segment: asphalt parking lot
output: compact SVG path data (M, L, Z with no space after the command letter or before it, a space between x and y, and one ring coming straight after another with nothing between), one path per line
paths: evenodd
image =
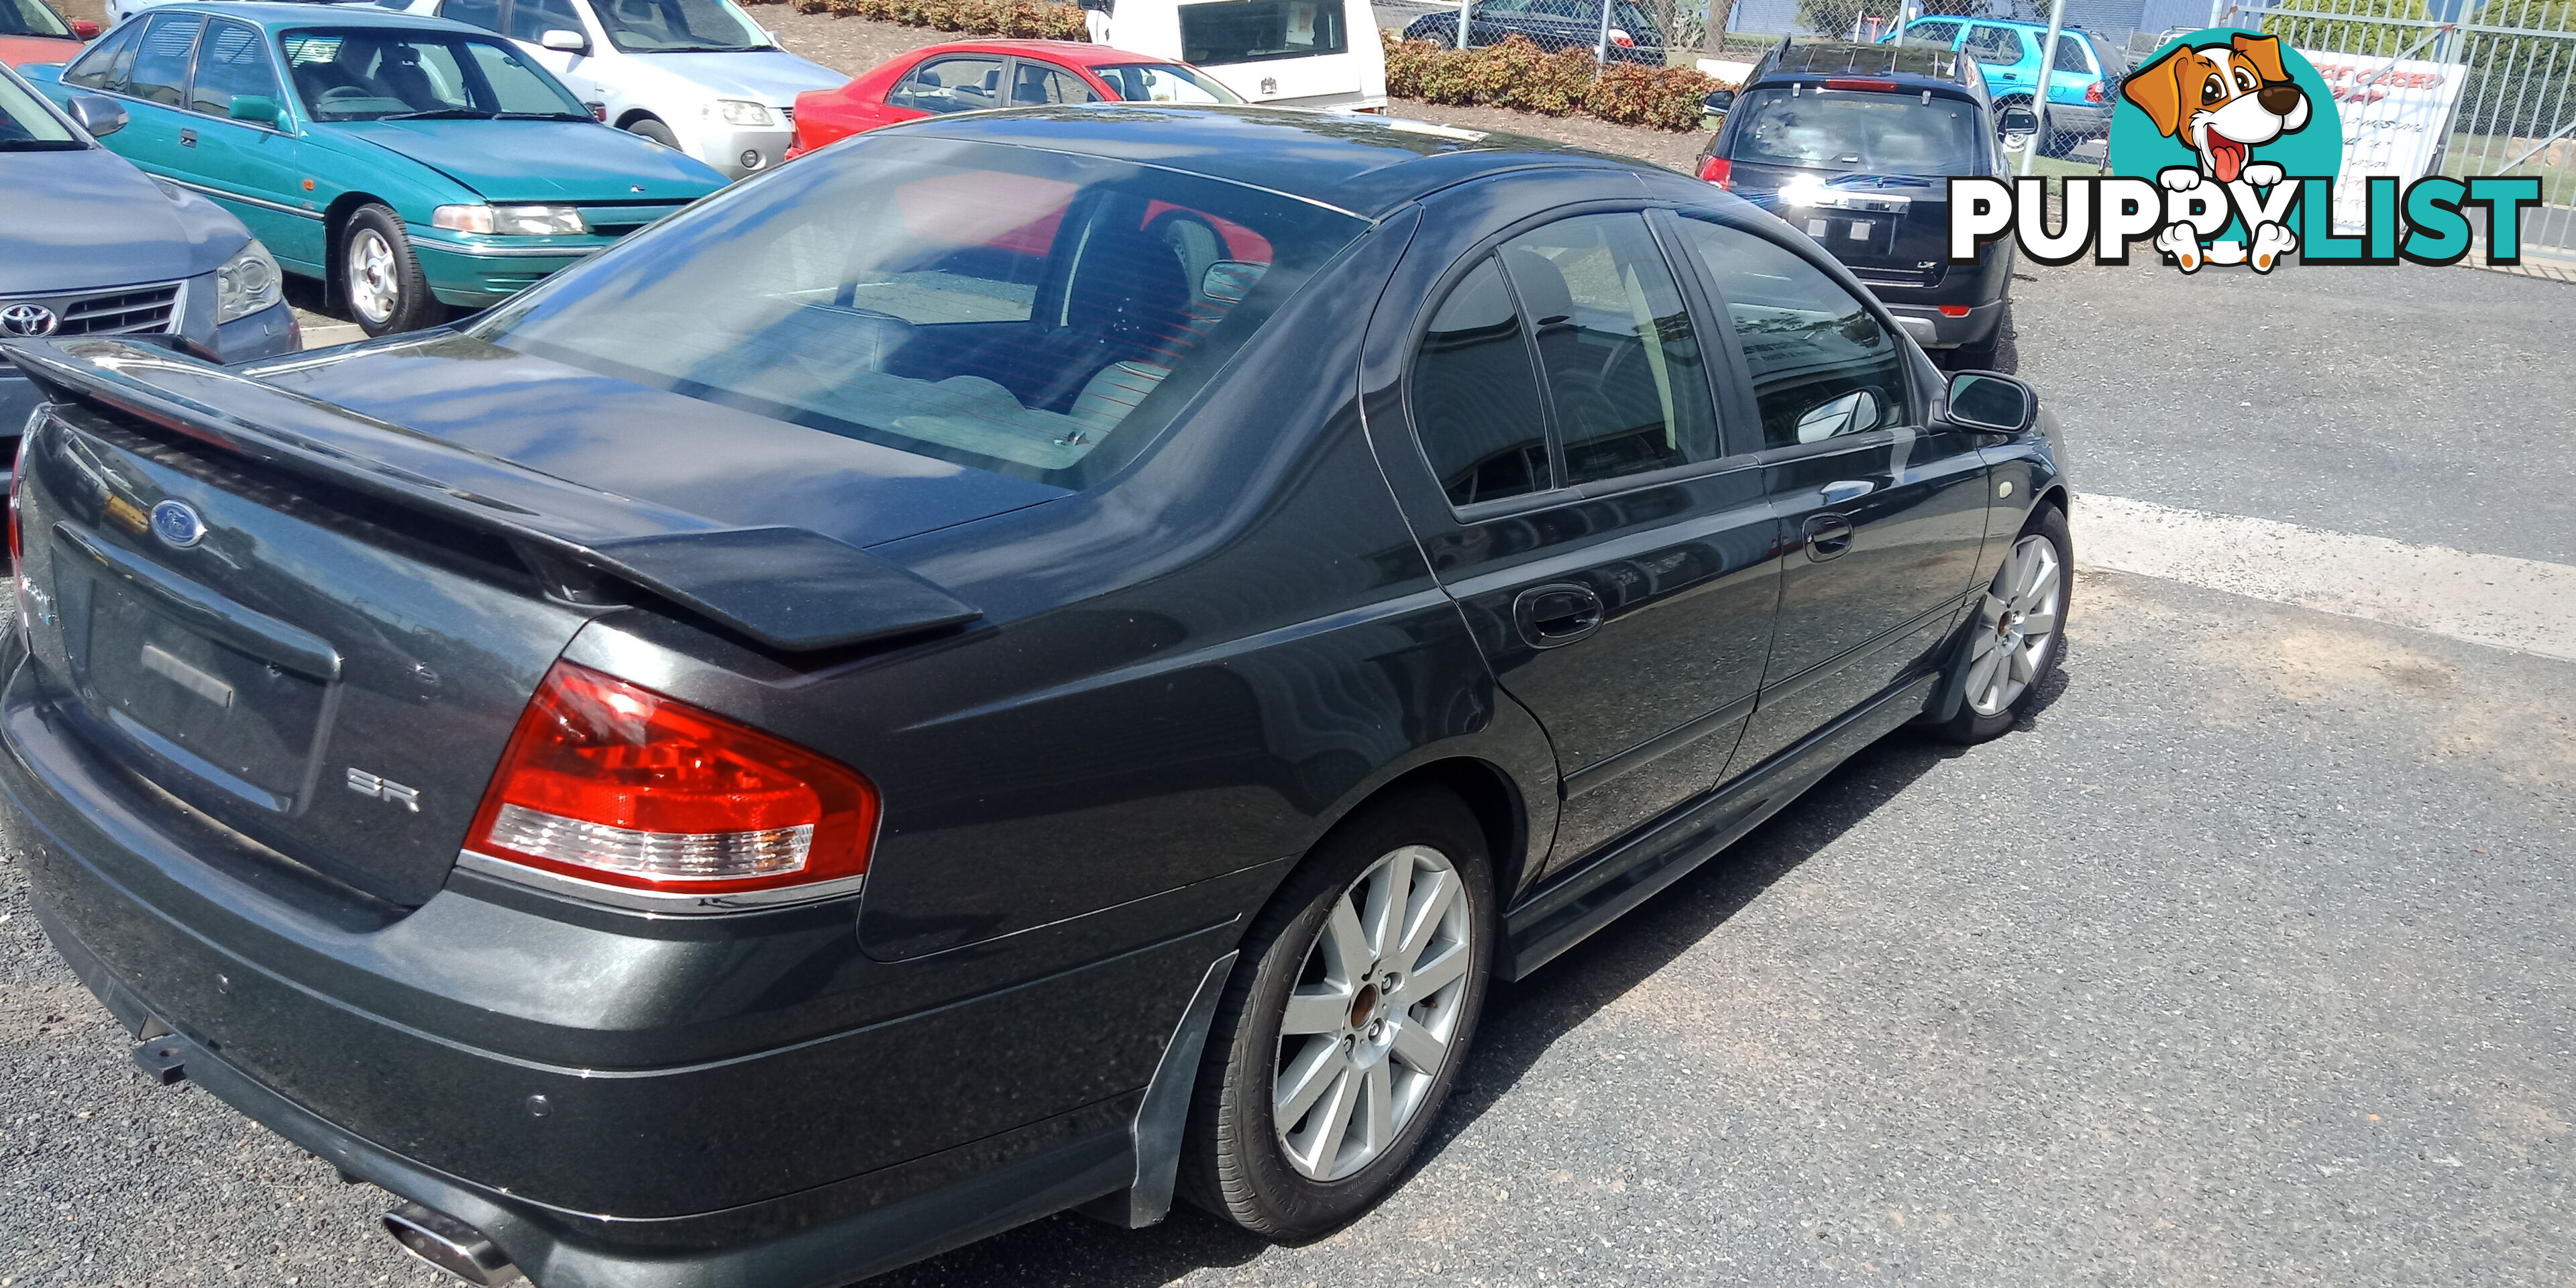
M877 1281L889 1285L1360 1285L1386 1283L2548 1284L2576 1278L2576 892L2576 662L2308 607L2243 567L2161 578L2116 570L2141 552L2091 544L2078 502L2079 578L2064 676L2025 730L1967 752L1895 736L1732 851L1526 984L1499 989L1472 1066L1417 1174L1378 1211L1318 1244L1276 1248L1187 1213L1143 1233L1055 1217ZM2465 269L2307 272L2189 282L2144 266L2036 270L2020 285L2015 357L2066 423L2078 484L2103 502L2280 519L2342 535L2314 550L2447 548L2546 600L2576 557L2576 383L2554 368L2576 346L2568 286ZM355 1185L191 1087L146 1086L121 1032L43 945L13 859L0 869L0 1212L0 1285L430 1284L372 1228L389 1196Z

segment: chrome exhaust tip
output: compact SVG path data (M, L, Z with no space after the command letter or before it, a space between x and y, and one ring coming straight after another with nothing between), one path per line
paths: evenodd
M384 1214L381 1221L386 1231L409 1255L465 1283L487 1288L527 1284L526 1278L488 1237L471 1225L419 1203L407 1203Z

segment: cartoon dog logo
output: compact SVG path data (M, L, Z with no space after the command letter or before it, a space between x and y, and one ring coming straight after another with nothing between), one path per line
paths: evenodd
M2184 193L2200 186L2205 177L2223 186L2241 181L2263 189L2280 183L2284 173L2278 165L2252 160L2253 149L2307 126L2313 112L2307 95L2285 71L2278 37L2238 33L2225 45L2177 46L2161 58L2137 70L2122 81L2121 96L2145 112L2163 134L2184 143L2198 157L2198 170L2174 166L2157 177L2164 188ZM2156 240L2158 249L2174 255L2186 272L2196 270L2202 260L2224 264L2251 262L2258 271L2268 272L2281 255L2297 249L2297 237L2277 217L2254 221L2249 231L2252 248L2230 240L2203 248L2187 224L2170 224Z

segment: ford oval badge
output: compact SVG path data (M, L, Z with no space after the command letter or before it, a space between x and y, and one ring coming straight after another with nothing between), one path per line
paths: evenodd
M171 547L185 548L198 544L206 534L206 526L195 509L182 501L172 499L159 502L150 513L151 526L156 536Z

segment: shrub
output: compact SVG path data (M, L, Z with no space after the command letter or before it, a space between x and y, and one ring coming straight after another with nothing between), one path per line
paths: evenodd
M798 11L877 20L967 34L1082 41L1088 29L1080 7L1051 0L789 0ZM752 0L758 4L777 0Z
M1624 62L1598 68L1589 52L1580 48L1548 52L1518 33L1495 45L1460 50L1434 42L1401 40L1386 33L1389 95L1442 104L1496 106L1561 117L1581 109L1610 122L1684 131L1700 125L1703 98L1722 83L1692 68L1653 68Z

